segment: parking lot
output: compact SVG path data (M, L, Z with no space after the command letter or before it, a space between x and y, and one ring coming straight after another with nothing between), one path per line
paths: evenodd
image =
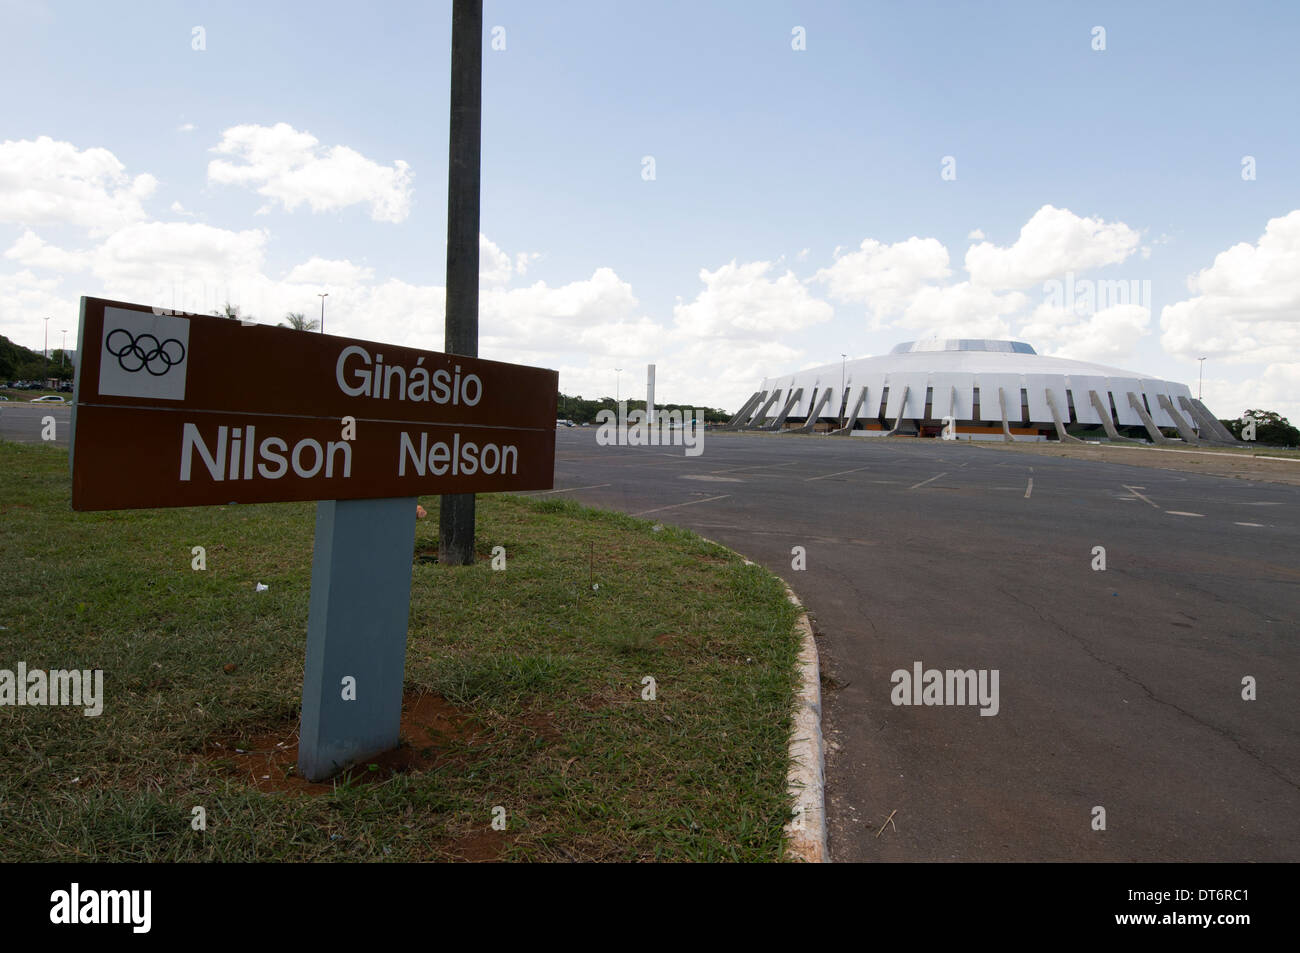
M538 496L566 498L684 526L740 551L785 578L811 610L822 654L831 852L836 860L1294 861L1300 858L1300 716L1292 700L1300 666L1295 637L1300 620L1300 488L1116 463L1013 453L959 443L708 433L700 456L687 456L681 447L600 447L593 427L557 431L556 489ZM891 676L915 666L1000 672L1000 706L994 717L966 707L895 705ZM1242 697L1247 678L1259 685L1255 701ZM1095 829L1096 807L1105 809L1105 830ZM796 546L805 553L806 568L796 568Z
M53 444L65 448L69 445L71 412L71 404L20 403L12 400L0 402L0 439L26 443L42 443L43 420L53 418L55 424Z

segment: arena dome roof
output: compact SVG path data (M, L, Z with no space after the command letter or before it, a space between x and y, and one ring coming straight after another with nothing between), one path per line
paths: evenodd
M975 373L1082 374L1142 380L1149 379L1148 375L1107 365L1039 354L1026 342L977 339L951 339L939 341L906 342L896 346L888 354L823 365L764 381L765 387L779 381L807 375L821 376L825 383L838 382L841 370L867 372L875 368L903 371L916 371L923 368L939 371Z
M1035 350L1028 344L1023 342L986 339L930 339L930 340L906 342L897 345L892 349L891 354L945 351L991 351L1036 354Z
M1038 354L1027 342L991 339L934 339L899 343L888 354L817 366L765 380L727 426L731 428L813 432L819 428L842 433L928 432L950 418L969 435L991 433L1011 440L1014 433L1036 440L1054 434L1069 440L1068 427L1118 440L1124 434L1163 443L1175 431L1187 442L1236 442L1186 385L1103 364Z

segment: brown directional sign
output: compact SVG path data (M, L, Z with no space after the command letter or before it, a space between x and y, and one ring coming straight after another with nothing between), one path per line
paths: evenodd
M552 488L558 372L207 316L170 313L139 305L82 297L72 428L73 509L93 510L306 500L375 498Z

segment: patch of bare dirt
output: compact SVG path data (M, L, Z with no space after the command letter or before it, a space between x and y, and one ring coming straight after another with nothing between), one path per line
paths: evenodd
M468 715L440 696L432 693L407 692L404 696L398 747L371 757L326 781L310 782L297 772L299 729L297 721L279 728L255 732L226 732L206 743L199 757L210 763L219 763L258 790L310 795L328 794L340 783L377 783L404 773L426 770L447 760L447 750L457 741L475 741L477 736Z
M446 846L462 860L470 862L494 862L501 858L514 835L507 831L486 830L474 831L451 840Z

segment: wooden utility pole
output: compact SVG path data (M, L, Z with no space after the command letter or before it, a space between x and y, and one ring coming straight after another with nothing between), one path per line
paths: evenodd
M453 0L452 31L446 281L445 352L477 357L478 350L478 310L480 195L482 41L482 0ZM440 497L439 563L455 565L473 564L475 556L475 495L457 494Z

